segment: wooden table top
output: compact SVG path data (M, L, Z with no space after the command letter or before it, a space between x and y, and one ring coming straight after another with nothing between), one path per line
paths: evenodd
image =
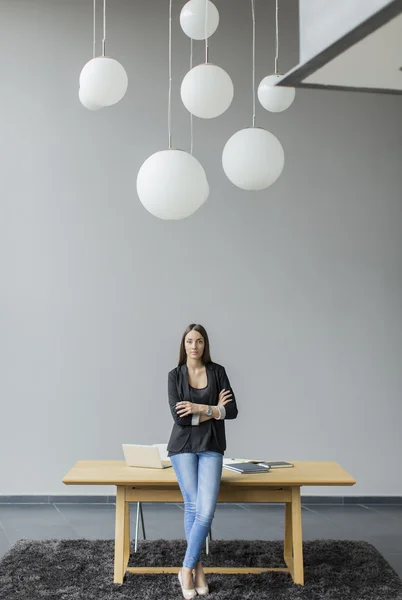
M252 487L269 486L353 486L357 481L337 463L329 461L289 461L294 464L294 468L273 469L266 473L258 474L240 474L226 469L222 469L222 476L221 485L231 485ZM128 467L124 460L79 460L70 470L62 480L65 485L140 485L146 487L174 487L178 485L173 468L156 469Z

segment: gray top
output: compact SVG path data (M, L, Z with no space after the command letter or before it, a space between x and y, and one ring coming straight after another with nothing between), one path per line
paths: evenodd
M197 404L210 404L207 402L203 402L204 399L208 398L208 386L200 389L189 386L195 402ZM196 413L192 415L192 425L197 427L200 423L200 413ZM221 415L221 419L224 419L226 415L226 411L224 406L220 406L219 408Z
M209 419L200 423L200 413L192 414L191 424L192 428L190 438L181 452L198 452L208 450L213 450L222 453L220 449L216 444L211 428L212 424ZM196 404L204 404L211 405L211 387L209 383L206 387L200 389L189 386L191 399ZM221 418L225 417L226 412L224 407L220 407ZM169 452L168 456L175 454Z
M204 388L199 389L189 386L194 403L199 404L209 404L208 399L209 394L208 385ZM199 425L200 413L196 413L192 415L192 425L195 426Z

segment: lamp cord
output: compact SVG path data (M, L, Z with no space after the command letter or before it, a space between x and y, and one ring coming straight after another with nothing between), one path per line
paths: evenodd
M103 5L103 30L102 49L102 57L105 57L105 53L106 35L106 0L104 0Z
M275 47L275 74L278 74L278 69L279 47L279 22L278 18L279 6L279 0L276 0L276 9L275 18L276 26Z
M252 89L253 107L252 126L255 127L256 109L255 86L255 0L251 0L252 20L252 35L253 33L252 42Z
M170 150L172 147L172 136L171 132L172 118L171 104L172 86L172 0L170 0L169 5L169 48L168 52L169 68L169 80L168 103L168 146Z
M205 64L208 64L209 57L209 53L208 32L208 4L209 0L205 0L205 14L204 25L205 45Z
M193 115L190 111L190 154L193 155ZM190 72L193 67L193 40L194 39L190 38Z
M96 0L93 0L93 58L97 57L96 56Z

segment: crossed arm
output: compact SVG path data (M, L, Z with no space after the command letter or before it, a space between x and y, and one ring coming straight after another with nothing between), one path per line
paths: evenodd
M168 385L168 389L169 403L172 416L175 422L183 427L188 426L196 426L203 422L213 418L218 419L232 419L236 418L238 412L235 398L232 390L225 369L221 383L222 389L219 395L218 406L212 406L212 415L207 417L205 413L210 405L206 405L180 401L177 390L176 379L173 372L169 374Z

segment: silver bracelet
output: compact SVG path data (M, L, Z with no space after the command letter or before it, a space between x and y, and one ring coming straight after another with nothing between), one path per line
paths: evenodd
M225 418L226 414L226 411L224 406L217 405L216 408L218 408L219 416L217 417L213 417L217 420L220 420Z

